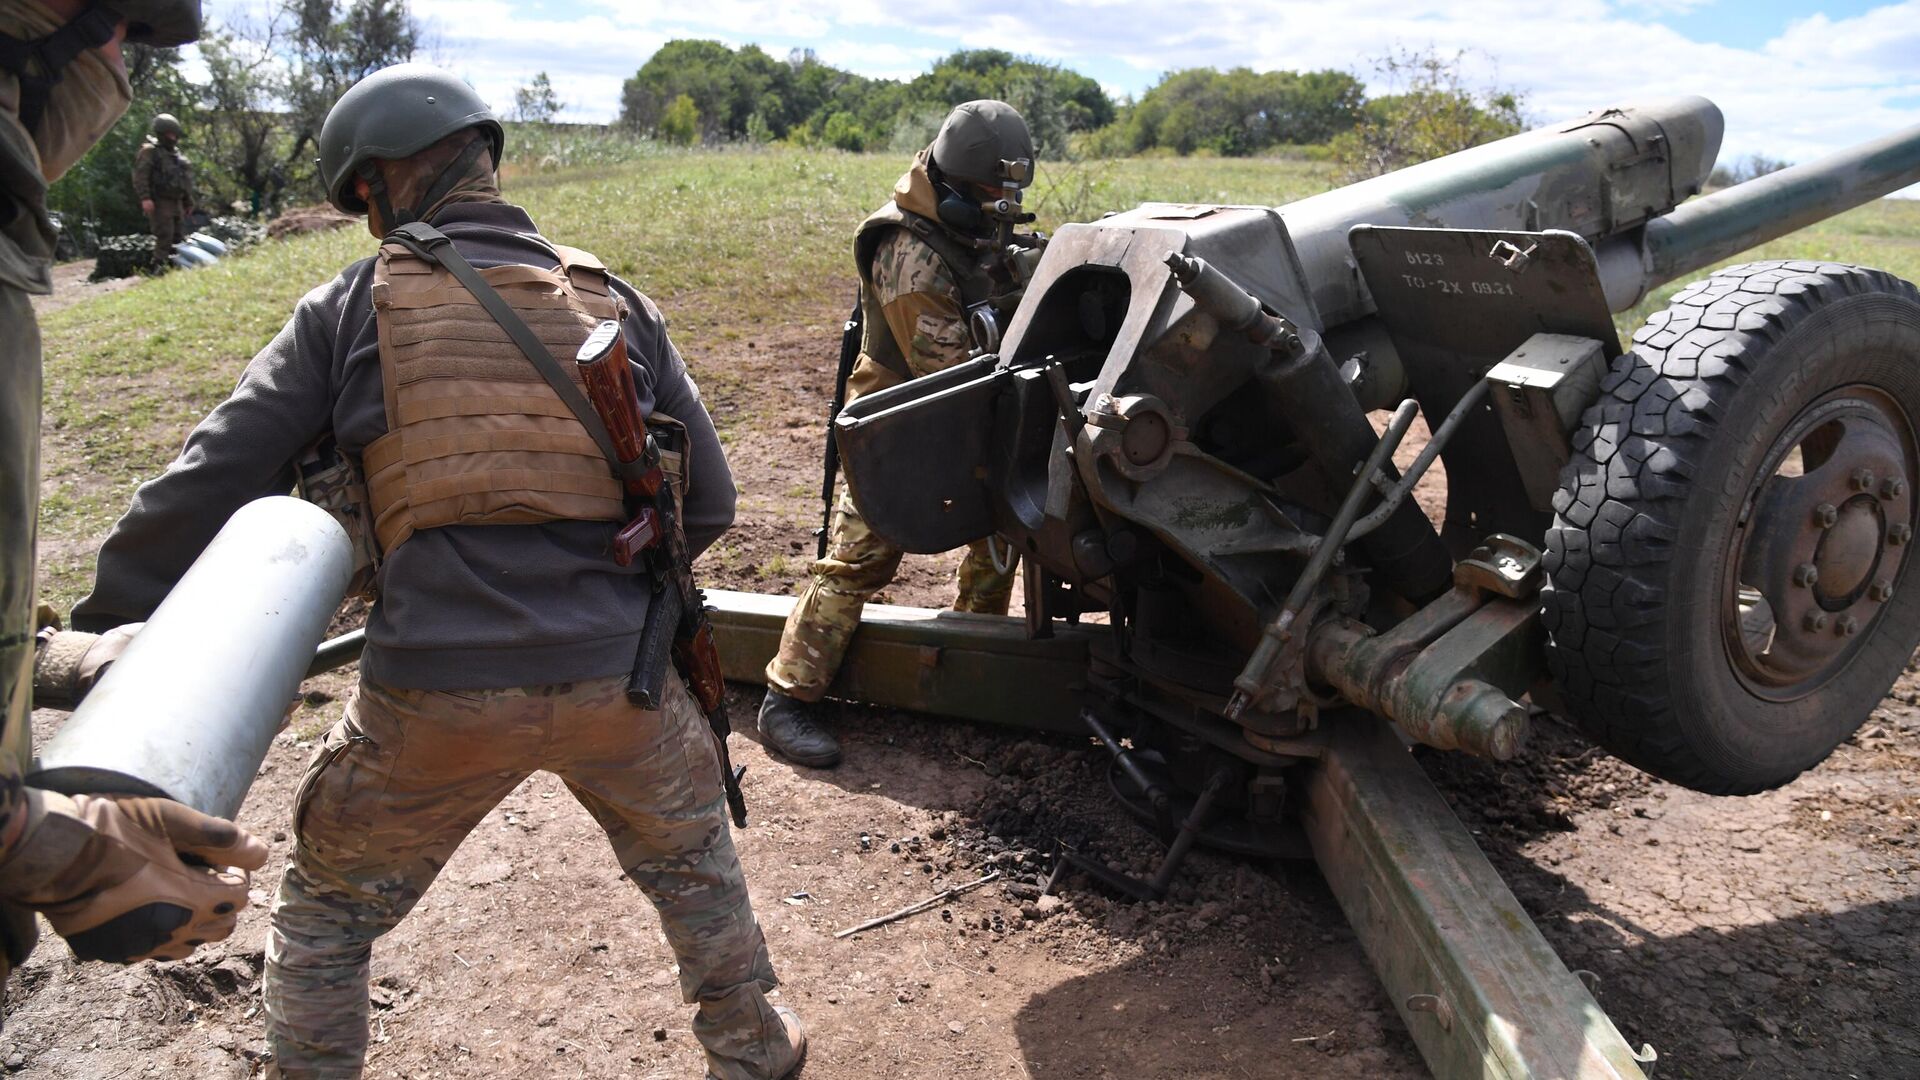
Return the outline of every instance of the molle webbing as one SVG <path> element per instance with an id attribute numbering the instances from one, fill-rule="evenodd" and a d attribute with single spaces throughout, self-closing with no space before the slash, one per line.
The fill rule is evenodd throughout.
<path id="1" fill-rule="evenodd" d="M 885 319 L 884 307 L 874 293 L 872 281 L 873 261 L 881 243 L 891 228 L 904 228 L 925 244 L 943 261 L 960 291 L 958 299 L 962 308 L 989 298 L 995 283 L 983 270 L 979 253 L 968 249 L 933 222 L 890 201 L 863 221 L 856 231 L 855 248 L 856 267 L 861 279 L 862 332 L 861 353 L 905 380 L 914 377 Z"/>
<path id="2" fill-rule="evenodd" d="M 391 242 L 380 249 L 373 286 L 388 432 L 365 449 L 364 463 L 376 532 L 382 552 L 390 552 L 416 530 L 455 524 L 518 524 L 565 520 L 625 520 L 621 483 L 580 421 L 509 336 L 452 273 Z M 624 316 L 600 262 L 585 252 L 556 246 L 560 269 L 511 264 L 478 271 L 554 355 L 569 360 L 597 323 Z M 559 365 L 578 384 L 574 363 Z"/>

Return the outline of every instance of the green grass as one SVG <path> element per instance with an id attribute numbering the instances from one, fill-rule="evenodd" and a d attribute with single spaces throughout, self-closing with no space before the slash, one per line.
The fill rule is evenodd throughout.
<path id="1" fill-rule="evenodd" d="M 831 339 L 855 284 L 850 255 L 852 229 L 887 193 L 904 165 L 901 157 L 780 148 L 683 151 L 623 139 L 618 146 L 576 136 L 516 157 L 505 187 L 555 239 L 594 251 L 659 303 L 704 388 L 725 392 L 739 381 L 721 358 L 741 341 L 778 327 Z M 272 244 L 212 269 L 171 275 L 78 303 L 46 317 L 47 421 L 42 548 L 43 588 L 62 609 L 86 590 L 96 546 L 140 482 L 165 467 L 191 426 L 229 391 L 248 358 L 278 331 L 301 295 L 374 249 L 363 229 L 348 229 Z M 1295 160 L 1162 158 L 1044 166 L 1028 201 L 1047 229 L 1151 200 L 1279 204 L 1327 189 L 1331 172 L 1324 164 Z M 1881 201 L 1740 257 L 1833 259 L 1871 264 L 1920 281 L 1920 203 Z M 1621 321 L 1624 336 L 1678 286 L 1661 290 Z M 741 558 L 722 546 L 711 558 Z"/>

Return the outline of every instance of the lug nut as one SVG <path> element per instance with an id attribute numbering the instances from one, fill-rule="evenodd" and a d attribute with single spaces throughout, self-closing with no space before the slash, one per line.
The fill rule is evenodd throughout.
<path id="1" fill-rule="evenodd" d="M 1893 595 L 1893 588 L 1889 582 L 1883 580 L 1875 582 L 1871 587 L 1870 596 L 1874 601 L 1883 603 L 1891 599 Z"/>
<path id="2" fill-rule="evenodd" d="M 1911 538 L 1912 532 L 1911 526 L 1903 522 L 1891 525 L 1888 530 L 1888 540 L 1894 545 L 1903 545 Z"/>
<path id="3" fill-rule="evenodd" d="M 1829 622 L 1828 616 L 1820 612 L 1809 612 L 1803 620 L 1803 627 L 1810 632 L 1817 632 L 1825 630 Z"/>
<path id="4" fill-rule="evenodd" d="M 1859 631 L 1859 623 L 1855 617 L 1848 615 L 1838 620 L 1834 628 L 1837 637 L 1853 637 Z"/>
<path id="5" fill-rule="evenodd" d="M 1891 500 L 1901 498 L 1906 493 L 1906 485 L 1904 481 L 1898 478 L 1888 478 L 1880 485 L 1880 494 L 1882 498 Z"/>
<path id="6" fill-rule="evenodd" d="M 1831 529 L 1836 525 L 1838 512 L 1836 507 L 1831 504 L 1824 503 L 1817 506 L 1812 513 L 1817 526 L 1823 529 Z"/>
<path id="7" fill-rule="evenodd" d="M 1800 587 L 1810 588 L 1818 582 L 1818 570 L 1812 563 L 1802 564 L 1795 568 L 1792 578 L 1793 584 Z"/>
<path id="8" fill-rule="evenodd" d="M 1870 490 L 1876 485 L 1877 477 L 1871 469 L 1858 468 L 1851 475 L 1851 483 L 1856 490 L 1864 492 Z"/>

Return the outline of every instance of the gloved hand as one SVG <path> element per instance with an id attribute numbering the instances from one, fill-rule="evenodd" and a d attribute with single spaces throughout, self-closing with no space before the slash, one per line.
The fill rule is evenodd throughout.
<path id="1" fill-rule="evenodd" d="M 0 892 L 16 902 L 42 911 L 80 959 L 128 962 L 145 959 L 181 960 L 201 944 L 224 939 L 233 931 L 238 912 L 247 905 L 248 872 L 265 865 L 268 847 L 232 822 L 210 817 L 169 799 L 120 795 L 66 797 L 50 792 L 28 790 L 39 813 L 1 873 Z"/>
<path id="2" fill-rule="evenodd" d="M 98 635 L 49 627 L 41 630 L 37 638 L 34 668 L 34 706 L 71 710 L 96 685 L 107 669 L 122 653 L 145 623 L 130 623 Z"/>

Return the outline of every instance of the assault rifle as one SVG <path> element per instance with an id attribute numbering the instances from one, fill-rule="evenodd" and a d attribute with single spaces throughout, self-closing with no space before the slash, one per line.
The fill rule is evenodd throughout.
<path id="1" fill-rule="evenodd" d="M 731 731 L 722 672 L 702 591 L 696 586 L 672 485 L 660 463 L 663 454 L 685 454 L 684 428 L 676 424 L 650 423 L 640 415 L 620 323 L 610 320 L 602 322 L 581 346 L 575 358 L 591 401 L 606 427 L 622 464 L 640 461 L 645 468 L 627 471 L 622 481 L 632 519 L 615 535 L 613 559 L 623 567 L 643 557 L 653 581 L 653 594 L 627 691 L 630 701 L 647 710 L 662 710 L 669 662 L 677 668 L 708 721 L 719 756 L 728 805 L 736 826 L 746 826 L 746 808 L 740 784 L 745 769 L 732 766 L 726 740 Z"/>
<path id="2" fill-rule="evenodd" d="M 860 353 L 864 311 L 857 296 L 852 311 L 844 325 L 833 396 L 829 407 L 823 456 L 823 479 L 821 494 L 823 513 L 822 523 L 817 532 L 816 558 L 824 559 L 827 551 L 835 499 L 834 489 L 839 465 L 838 447 L 833 437 L 834 421 L 846 404 L 848 382 Z"/>

